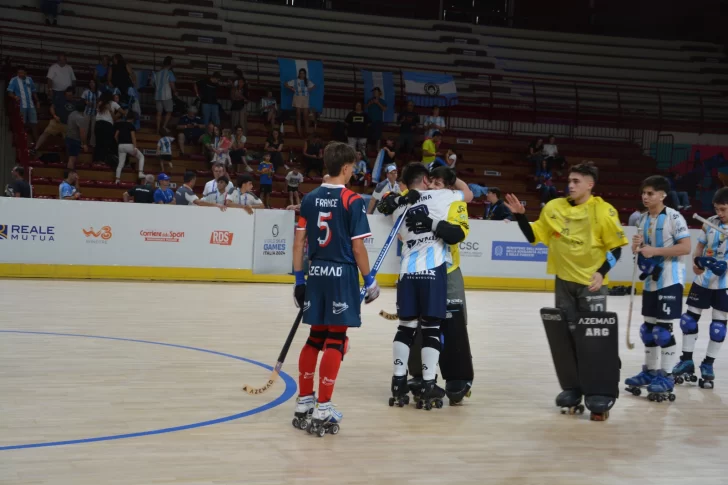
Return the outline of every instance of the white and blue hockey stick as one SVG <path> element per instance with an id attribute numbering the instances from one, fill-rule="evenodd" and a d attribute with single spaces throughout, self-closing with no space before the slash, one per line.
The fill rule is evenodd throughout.
<path id="1" fill-rule="evenodd" d="M 377 259 L 371 269 L 370 276 L 375 277 L 384 261 L 392 244 L 395 240 L 409 208 L 408 207 L 396 221 Z M 360 294 L 360 301 L 364 300 L 366 293 L 366 287 L 362 287 Z"/>

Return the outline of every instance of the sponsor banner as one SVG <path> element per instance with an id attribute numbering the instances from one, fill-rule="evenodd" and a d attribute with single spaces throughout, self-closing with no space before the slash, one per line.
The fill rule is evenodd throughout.
<path id="1" fill-rule="evenodd" d="M 289 274 L 292 270 L 293 253 L 292 253 L 295 228 L 294 211 L 272 210 L 268 211 L 254 211 L 254 229 L 253 260 L 252 269 L 254 274 Z"/>
<path id="2" fill-rule="evenodd" d="M 231 246 L 233 241 L 234 233 L 227 231 L 213 231 L 210 236 L 210 244 L 224 246 Z"/>
<path id="3" fill-rule="evenodd" d="M 496 261 L 500 260 L 507 261 L 520 261 L 547 262 L 548 248 L 542 244 L 534 246 L 529 243 L 505 241 L 493 241 L 492 246 L 492 260 Z"/>
<path id="4" fill-rule="evenodd" d="M 86 244 L 107 244 L 113 237 L 112 227 L 107 225 L 102 227 L 98 230 L 94 230 L 93 226 L 87 229 L 82 229 L 82 232 L 86 238 Z"/>

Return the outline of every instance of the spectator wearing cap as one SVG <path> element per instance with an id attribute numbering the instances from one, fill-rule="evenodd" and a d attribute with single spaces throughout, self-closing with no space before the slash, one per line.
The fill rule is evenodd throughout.
<path id="1" fill-rule="evenodd" d="M 228 195 L 228 191 L 227 189 L 229 185 L 232 185 L 227 175 L 223 175 L 216 180 L 215 190 L 209 193 L 205 196 L 203 200 L 218 205 L 224 205 Z"/>
<path id="2" fill-rule="evenodd" d="M 59 200 L 77 200 L 80 198 L 81 194 L 78 189 L 78 176 L 75 170 L 69 169 L 64 172 L 64 179 L 59 186 Z"/>
<path id="3" fill-rule="evenodd" d="M 194 192 L 193 188 L 196 182 L 196 173 L 192 171 L 187 171 L 184 175 L 184 184 L 178 188 L 175 194 L 175 205 L 191 205 L 202 206 L 217 207 L 222 211 L 226 211 L 226 206 L 209 202 L 205 200 L 200 200 L 198 196 Z"/>
<path id="4" fill-rule="evenodd" d="M 155 202 L 154 175 L 149 174 L 144 177 L 144 183 L 136 186 L 123 193 L 123 198 L 124 202 L 129 202 L 150 204 Z"/>
<path id="5" fill-rule="evenodd" d="M 157 132 L 165 135 L 168 133 L 167 127 L 173 111 L 173 96 L 177 94 L 175 84 L 176 78 L 172 70 L 173 59 L 170 55 L 164 58 L 162 69 L 154 74 L 153 78 L 153 82 L 155 89 L 156 119 L 156 124 Z M 162 115 L 165 114 L 164 123 L 162 126 Z"/>
<path id="6" fill-rule="evenodd" d="M 442 134 L 446 128 L 444 118 L 440 115 L 438 106 L 433 106 L 431 115 L 425 117 L 424 122 L 424 126 L 426 131 L 425 136 L 428 137 L 432 137 L 434 132 L 437 131 Z"/>
<path id="7" fill-rule="evenodd" d="M 496 187 L 489 187 L 486 198 L 490 205 L 486 208 L 485 219 L 490 220 L 499 221 L 503 220 L 508 221 L 512 221 L 514 218 L 512 213 L 504 202 L 500 189 Z"/>
<path id="8" fill-rule="evenodd" d="M 154 204 L 165 204 L 175 205 L 176 201 L 175 200 L 174 193 L 170 187 L 170 177 L 164 173 L 160 173 L 157 178 L 159 187 L 155 190 L 154 195 Z"/>
<path id="9" fill-rule="evenodd" d="M 13 198 L 31 198 L 31 188 L 29 183 L 24 179 L 25 169 L 21 166 L 15 166 L 11 173 L 13 179 L 12 183 L 8 185 L 6 192 L 7 196 Z"/>
<path id="10" fill-rule="evenodd" d="M 80 101 L 75 104 L 76 111 L 70 114 L 67 119 L 66 128 L 65 144 L 68 156 L 67 168 L 74 170 L 77 158 L 81 151 L 87 152 L 88 148 L 86 144 L 87 134 L 86 129 L 88 125 L 88 120 L 84 114 L 86 107 L 85 102 Z"/>
<path id="11" fill-rule="evenodd" d="M 183 157 L 185 153 L 185 145 L 186 143 L 195 145 L 200 142 L 200 138 L 205 134 L 205 125 L 197 114 L 197 108 L 190 106 L 187 110 L 187 114 L 181 117 L 177 126 L 177 143 L 179 143 L 179 152 Z"/>
<path id="12" fill-rule="evenodd" d="M 36 151 L 42 147 L 49 136 L 61 136 L 65 138 L 66 134 L 68 117 L 72 113 L 76 111 L 76 104 L 73 99 L 74 87 L 67 87 L 64 97 L 57 99 L 51 104 L 50 111 L 52 118 L 44 131 L 39 138 L 36 145 Z"/>
<path id="13" fill-rule="evenodd" d="M 379 87 L 375 87 L 372 91 L 373 95 L 367 102 L 367 112 L 371 123 L 370 128 L 370 140 L 376 147 L 377 152 L 380 149 L 383 125 L 383 114 L 388 108 L 386 101 L 381 98 L 382 92 Z"/>
<path id="14" fill-rule="evenodd" d="M 390 165 L 385 168 L 386 178 L 375 187 L 373 194 L 368 206 L 367 213 L 370 214 L 381 214 L 376 207 L 379 201 L 388 193 L 401 193 L 402 191 L 400 186 L 397 181 L 398 173 L 397 167 L 394 165 Z"/>
<path id="15" fill-rule="evenodd" d="M 224 164 L 220 162 L 217 162 L 212 165 L 213 179 L 206 183 L 203 190 L 203 198 L 212 193 L 217 192 L 217 184 L 218 180 L 226 174 Z M 228 181 L 227 192 L 232 192 L 235 188 L 233 184 Z"/>
<path id="16" fill-rule="evenodd" d="M 30 129 L 33 137 L 33 143 L 38 141 L 37 115 L 40 105 L 35 84 L 32 79 L 28 76 L 24 67 L 17 68 L 17 75 L 9 81 L 7 91 L 10 96 L 18 102 L 20 110 L 26 129 Z"/>
<path id="17" fill-rule="evenodd" d="M 226 206 L 233 208 L 240 208 L 244 210 L 249 214 L 253 214 L 253 209 L 264 209 L 265 207 L 263 203 L 253 192 L 253 185 L 254 187 L 253 177 L 249 174 L 242 174 L 237 177 L 236 183 L 237 187 L 233 193 L 229 195 L 225 202 Z"/>
<path id="18" fill-rule="evenodd" d="M 441 135 L 439 131 L 434 131 L 431 138 L 426 138 L 422 145 L 422 162 L 425 166 L 429 168 L 435 160 L 440 154 L 438 151 L 438 146 L 441 141 Z"/>
<path id="19" fill-rule="evenodd" d="M 75 87 L 76 78 L 72 67 L 67 64 L 66 54 L 60 53 L 57 58 L 57 62 L 50 67 L 47 73 L 47 77 L 49 90 L 53 93 L 52 98 L 53 102 L 63 102 L 66 90 L 70 87 Z"/>
<path id="20" fill-rule="evenodd" d="M 219 72 L 214 72 L 210 77 L 200 80 L 193 85 L 196 95 L 200 100 L 202 112 L 203 124 L 206 125 L 211 122 L 216 126 L 220 126 L 220 115 L 217 94 L 217 90 L 220 85 L 220 76 Z"/>

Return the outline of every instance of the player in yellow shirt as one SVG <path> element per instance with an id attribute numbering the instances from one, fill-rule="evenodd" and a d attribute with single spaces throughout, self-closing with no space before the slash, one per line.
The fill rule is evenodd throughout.
<path id="1" fill-rule="evenodd" d="M 453 243 L 448 246 L 452 262 L 447 266 L 447 310 L 448 316 L 441 328 L 446 343 L 440 355 L 439 364 L 442 376 L 446 383 L 445 389 L 451 405 L 460 404 L 465 397 L 470 395 L 473 378 L 473 367 L 467 328 L 467 312 L 463 277 L 459 266 L 460 262 L 459 243 L 465 240 L 469 232 L 469 220 L 466 202 L 456 202 L 451 205 L 446 223 L 456 229 Z M 413 394 L 421 387 L 422 367 L 419 349 L 421 348 L 421 335 L 418 330 L 409 355 L 408 369 L 412 377 L 408 382 L 409 387 Z M 434 190 L 454 188 L 457 181 L 456 171 L 447 167 L 437 167 L 430 173 L 428 188 Z M 398 319 L 397 315 L 380 312 L 386 319 Z"/>
<path id="2" fill-rule="evenodd" d="M 590 161 L 571 167 L 569 175 L 569 197 L 553 199 L 542 209 L 538 220 L 530 225 L 525 215 L 525 208 L 513 193 L 506 196 L 506 204 L 515 216 L 521 230 L 531 244 L 542 243 L 548 247 L 547 273 L 555 275 L 555 309 L 542 309 L 541 313 L 562 391 L 556 398 L 556 403 L 565 413 L 583 412 L 582 395 L 593 420 L 605 420 L 618 395 L 619 367 L 616 313 L 607 313 L 607 272 L 615 266 L 621 254 L 621 247 L 628 244 L 616 210 L 601 198 L 592 196 L 592 190 L 598 178 L 598 170 Z"/>

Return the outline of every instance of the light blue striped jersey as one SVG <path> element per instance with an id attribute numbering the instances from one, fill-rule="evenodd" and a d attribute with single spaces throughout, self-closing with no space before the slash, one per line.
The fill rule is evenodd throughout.
<path id="1" fill-rule="evenodd" d="M 173 98 L 170 83 L 176 82 L 176 78 L 173 72 L 168 69 L 162 69 L 154 74 L 153 81 L 155 88 L 155 101 L 161 101 L 170 100 Z"/>
<path id="2" fill-rule="evenodd" d="M 20 100 L 21 108 L 31 108 L 35 106 L 33 100 L 32 93 L 36 92 L 36 88 L 32 79 L 28 76 L 21 80 L 17 75 L 11 79 L 8 85 L 7 91 L 11 92 L 17 96 Z"/>
<path id="3" fill-rule="evenodd" d="M 157 146 L 158 154 L 163 155 L 172 155 L 172 143 L 176 140 L 172 137 L 167 136 L 159 139 Z"/>
<path id="4" fill-rule="evenodd" d="M 316 86 L 309 79 L 307 84 L 305 80 L 299 79 L 295 79 L 288 82 L 287 84 L 295 90 L 294 95 L 299 96 L 309 96 L 309 90 Z"/>
<path id="5" fill-rule="evenodd" d="M 647 211 L 640 219 L 639 226 L 639 233 L 643 235 L 645 245 L 661 248 L 674 246 L 679 241 L 690 236 L 686 221 L 678 211 L 667 207 L 656 217 L 652 219 Z M 656 291 L 677 284 L 685 284 L 685 266 L 682 256 L 678 257 L 655 257 L 662 269 L 659 279 L 655 281 L 649 276 L 644 283 L 644 291 Z"/>
<path id="6" fill-rule="evenodd" d="M 697 241 L 705 246 L 701 256 L 712 257 L 720 261 L 726 261 L 726 243 L 728 237 L 711 227 L 704 224 Z M 704 273 L 695 277 L 694 283 L 705 288 L 714 289 L 728 289 L 728 272 L 722 276 L 717 276 L 707 268 Z M 728 224 L 722 224 L 718 216 L 713 216 L 707 220 L 715 225 L 728 232 Z"/>
<path id="7" fill-rule="evenodd" d="M 415 233 L 409 230 L 403 222 L 399 233 L 403 242 L 400 269 L 400 274 L 409 274 L 436 268 L 446 263 L 452 263 L 452 258 L 447 244 L 431 231 L 420 233 Z M 422 191 L 420 198 L 409 210 L 413 212 L 420 212 L 425 214 L 435 221 L 447 221 L 451 204 L 464 200 L 464 192 L 444 189 Z M 406 207 L 401 207 L 394 212 L 393 216 L 395 221 L 405 211 Z"/>
<path id="8" fill-rule="evenodd" d="M 90 116 L 95 116 L 97 113 L 97 108 L 98 100 L 101 95 L 101 91 L 94 92 L 87 88 L 82 95 L 82 99 L 86 101 L 85 115 Z"/>

